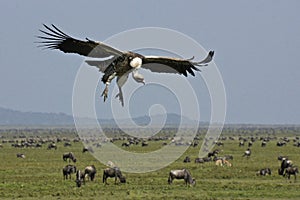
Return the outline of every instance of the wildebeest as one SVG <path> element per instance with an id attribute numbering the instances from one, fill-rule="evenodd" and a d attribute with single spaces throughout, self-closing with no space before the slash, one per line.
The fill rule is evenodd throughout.
<path id="1" fill-rule="evenodd" d="M 281 158 L 281 160 L 282 160 L 280 168 L 278 170 L 278 174 L 280 175 L 284 175 L 285 168 L 286 170 L 288 167 L 292 167 L 293 164 L 291 160 L 289 160 L 285 157 Z"/>
<path id="2" fill-rule="evenodd" d="M 210 152 L 208 153 L 208 157 L 213 157 L 217 155 L 217 154 L 221 151 L 217 149 L 212 152 Z"/>
<path id="3" fill-rule="evenodd" d="M 64 145 L 64 147 L 68 147 L 72 146 L 70 142 L 65 142 Z"/>
<path id="4" fill-rule="evenodd" d="M 289 178 L 290 180 L 290 175 L 294 175 L 295 179 L 296 182 L 296 176 L 298 172 L 299 174 L 298 167 L 293 167 L 289 166 L 291 167 L 286 168 L 285 172 L 283 176 L 286 176 L 288 180 Z"/>
<path id="5" fill-rule="evenodd" d="M 254 142 L 250 141 L 248 143 L 248 147 L 252 147 L 253 143 Z"/>
<path id="6" fill-rule="evenodd" d="M 171 170 L 169 174 L 168 183 L 170 184 L 172 183 L 174 179 L 184 179 L 186 185 L 194 185 L 196 184 L 196 180 L 192 178 L 191 174 L 190 173 L 187 169 L 184 169 L 180 170 Z"/>
<path id="7" fill-rule="evenodd" d="M 68 164 L 70 165 L 66 165 L 63 169 L 63 173 L 64 179 L 68 179 L 68 175 L 69 177 L 69 179 L 71 179 L 71 175 L 72 173 L 76 173 L 77 169 L 76 171 L 76 166 L 72 165 Z"/>
<path id="8" fill-rule="evenodd" d="M 82 153 L 89 152 L 94 153 L 94 151 L 92 147 L 84 147 L 82 151 Z"/>
<path id="9" fill-rule="evenodd" d="M 92 182 L 94 180 L 95 176 L 95 175 L 97 172 L 97 171 L 94 165 L 89 165 L 91 166 L 87 166 L 84 171 L 84 176 L 85 178 L 87 174 L 89 178 Z"/>
<path id="10" fill-rule="evenodd" d="M 142 147 L 148 146 L 148 142 L 144 141 L 142 143 Z"/>
<path id="11" fill-rule="evenodd" d="M 286 142 L 278 141 L 276 145 L 280 147 L 284 146 L 285 144 L 286 146 Z"/>
<path id="12" fill-rule="evenodd" d="M 239 143 L 239 147 L 244 146 L 244 141 L 240 141 Z"/>
<path id="13" fill-rule="evenodd" d="M 245 157 L 249 158 L 251 154 L 251 151 L 249 147 L 244 153 L 243 157 L 247 156 Z"/>
<path id="14" fill-rule="evenodd" d="M 51 143 L 49 144 L 47 149 L 49 150 L 54 149 L 55 149 L 56 151 L 57 147 L 55 143 Z"/>
<path id="15" fill-rule="evenodd" d="M 267 175 L 271 175 L 271 169 L 269 168 L 265 168 L 260 170 L 256 173 L 256 175 L 260 175 L 264 176 Z"/>
<path id="16" fill-rule="evenodd" d="M 85 174 L 80 172 L 82 171 L 81 170 L 77 170 L 76 175 L 76 182 L 75 180 L 77 187 L 81 187 L 82 183 L 85 183 L 85 179 L 83 178 L 85 178 Z"/>
<path id="17" fill-rule="evenodd" d="M 278 158 L 277 159 L 281 161 L 284 159 L 288 159 L 288 156 L 278 156 Z"/>
<path id="18" fill-rule="evenodd" d="M 130 145 L 130 143 L 129 142 L 125 142 L 123 143 L 122 144 L 122 148 L 124 146 L 125 147 L 129 147 Z"/>
<path id="19" fill-rule="evenodd" d="M 64 153 L 63 156 L 63 160 L 65 161 L 69 160 L 70 163 L 71 160 L 75 163 L 77 160 L 72 152 L 68 152 L 70 153 Z"/>
<path id="20" fill-rule="evenodd" d="M 108 177 L 113 178 L 114 176 L 115 180 L 115 185 L 117 181 L 117 179 L 119 179 L 121 183 L 126 183 L 126 179 L 122 174 L 119 168 L 117 167 L 112 167 L 104 169 L 103 176 L 103 183 L 107 184 L 107 179 Z"/>
<path id="21" fill-rule="evenodd" d="M 191 162 L 190 157 L 186 156 L 186 157 L 183 162 L 186 163 Z"/>
<path id="22" fill-rule="evenodd" d="M 204 163 L 205 162 L 203 158 L 196 158 L 195 161 L 195 163 Z"/>
<path id="23" fill-rule="evenodd" d="M 21 153 L 18 153 L 16 154 L 17 158 L 23 158 L 24 160 L 25 156 L 25 155 Z"/>

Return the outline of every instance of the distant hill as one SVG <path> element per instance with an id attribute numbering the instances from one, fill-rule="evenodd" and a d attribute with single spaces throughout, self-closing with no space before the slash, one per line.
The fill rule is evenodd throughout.
<path id="1" fill-rule="evenodd" d="M 0 125 L 46 125 L 52 126 L 57 125 L 74 125 L 73 116 L 68 115 L 64 113 L 54 113 L 32 112 L 25 112 L 17 111 L 10 109 L 0 107 Z M 164 124 L 171 125 L 178 125 L 181 120 L 181 116 L 176 114 L 167 114 L 166 123 Z M 143 116 L 141 117 L 137 117 L 132 119 L 136 124 L 141 125 L 147 125 L 150 121 L 150 116 Z M 116 125 L 115 119 L 99 119 L 100 124 L 107 125 Z M 182 117 L 182 124 L 189 125 L 197 123 L 197 122 L 190 119 L 186 117 Z M 153 117 L 154 123 L 163 121 L 164 117 L 163 115 L 157 115 Z M 130 124 L 130 119 L 123 119 L 118 121 L 119 123 L 124 124 Z M 85 119 L 88 124 L 89 119 Z"/>
<path id="2" fill-rule="evenodd" d="M 70 125 L 74 124 L 74 122 L 73 117 L 63 113 L 52 113 L 32 112 L 25 112 L 17 111 L 0 107 L 0 125 Z"/>

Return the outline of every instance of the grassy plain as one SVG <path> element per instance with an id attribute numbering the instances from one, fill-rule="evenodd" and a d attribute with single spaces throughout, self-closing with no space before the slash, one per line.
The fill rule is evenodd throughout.
<path id="1" fill-rule="evenodd" d="M 108 179 L 109 185 L 103 185 L 102 180 L 102 171 L 106 166 L 97 161 L 90 153 L 82 153 L 83 144 L 71 142 L 72 147 L 64 147 L 63 142 L 58 143 L 58 150 L 47 150 L 47 145 L 45 144 L 40 148 L 13 148 L 10 143 L 2 144 L 3 148 L 0 148 L 0 199 L 116 199 L 227 199 L 300 199 L 300 180 L 295 182 L 293 178 L 289 181 L 278 175 L 277 170 L 281 163 L 276 159 L 280 155 L 288 155 L 295 165 L 300 164 L 300 148 L 294 146 L 292 141 L 285 146 L 281 147 L 276 146 L 277 139 L 269 142 L 265 148 L 261 147 L 261 141 L 257 141 L 252 145 L 252 156 L 248 159 L 241 156 L 248 146 L 239 147 L 237 137 L 233 140 L 225 139 L 223 147 L 214 147 L 222 150 L 220 156 L 228 154 L 233 155 L 232 167 L 218 167 L 212 162 L 201 164 L 194 163 L 194 160 L 197 156 L 201 145 L 195 148 L 191 147 L 176 161 L 167 167 L 157 171 L 143 174 L 124 173 L 127 179 L 127 184 L 113 184 L 113 179 Z M 76 165 L 78 169 L 83 169 L 86 165 L 94 164 L 98 171 L 94 182 L 88 181 L 82 188 L 77 188 L 74 181 L 75 175 L 72 176 L 72 180 L 63 180 L 62 169 L 67 163 L 62 160 L 62 154 L 71 151 L 76 155 L 78 161 Z M 197 182 L 196 187 L 185 187 L 183 180 L 175 180 L 171 186 L 167 184 L 168 173 L 172 169 L 188 168 Z M 142 152 L 160 148 L 164 141 L 150 141 L 148 147 L 133 146 L 126 149 L 129 150 Z M 272 176 L 256 176 L 256 173 L 259 169 L 268 167 L 272 169 Z M 192 163 L 183 163 L 184 156 L 191 156 Z M 27 158 L 21 159 L 16 157 L 16 153 L 24 153 Z M 115 144 L 121 147 L 122 141 L 117 141 Z"/>

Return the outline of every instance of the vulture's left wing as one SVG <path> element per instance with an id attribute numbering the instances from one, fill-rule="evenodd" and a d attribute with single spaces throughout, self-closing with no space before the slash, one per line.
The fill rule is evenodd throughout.
<path id="1" fill-rule="evenodd" d="M 193 59 L 194 58 L 188 59 L 180 59 L 164 57 L 149 56 L 145 56 L 143 59 L 143 63 L 142 68 L 148 69 L 152 71 L 152 72 L 165 73 L 177 73 L 182 74 L 187 77 L 188 73 L 194 76 L 194 71 L 200 71 L 200 69 L 196 67 L 206 66 L 209 62 L 213 61 L 212 60 L 214 55 L 214 51 L 210 51 L 207 56 L 206 58 L 201 61 L 197 62 L 192 61 Z"/>
<path id="2" fill-rule="evenodd" d="M 45 36 L 36 36 L 39 38 L 43 40 L 44 41 L 40 41 L 37 43 L 40 43 L 39 47 L 43 47 L 51 49 L 58 49 L 64 52 L 65 53 L 76 53 L 85 56 L 90 57 L 101 58 L 105 58 L 111 56 L 118 56 L 122 55 L 122 52 L 103 43 L 94 41 L 87 39 L 84 41 L 76 39 L 66 34 L 60 30 L 55 26 L 54 27 L 53 23 L 51 28 L 44 24 L 43 23 L 44 27 L 49 31 L 40 30 L 41 32 L 45 34 Z"/>

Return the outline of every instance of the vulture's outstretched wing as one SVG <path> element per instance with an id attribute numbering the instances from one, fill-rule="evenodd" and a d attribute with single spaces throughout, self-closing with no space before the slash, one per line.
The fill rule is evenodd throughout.
<path id="1" fill-rule="evenodd" d="M 76 53 L 88 57 L 103 58 L 111 56 L 118 56 L 122 54 L 122 52 L 107 45 L 102 43 L 90 40 L 86 38 L 86 41 L 79 40 L 75 39 L 61 31 L 57 27 L 52 24 L 51 28 L 44 24 L 43 23 L 44 27 L 49 31 L 39 30 L 47 36 L 36 36 L 39 38 L 44 40 L 37 43 L 40 43 L 39 47 L 43 47 L 51 49 L 58 49 L 64 52 L 65 53 Z"/>
<path id="2" fill-rule="evenodd" d="M 88 65 L 97 67 L 98 68 L 100 72 L 104 73 L 104 72 L 109 65 L 117 58 L 113 57 L 105 60 L 98 61 L 100 60 L 87 60 L 85 61 Z"/>
<path id="3" fill-rule="evenodd" d="M 164 57 L 146 56 L 143 59 L 143 63 L 142 68 L 148 69 L 152 71 L 152 72 L 165 73 L 177 73 L 182 74 L 187 77 L 187 72 L 193 76 L 195 76 L 194 71 L 200 71 L 200 69 L 196 67 L 206 66 L 212 59 L 214 54 L 214 51 L 210 51 L 205 59 L 201 61 L 197 62 L 192 61 L 194 57 L 190 59 L 180 59 Z"/>

